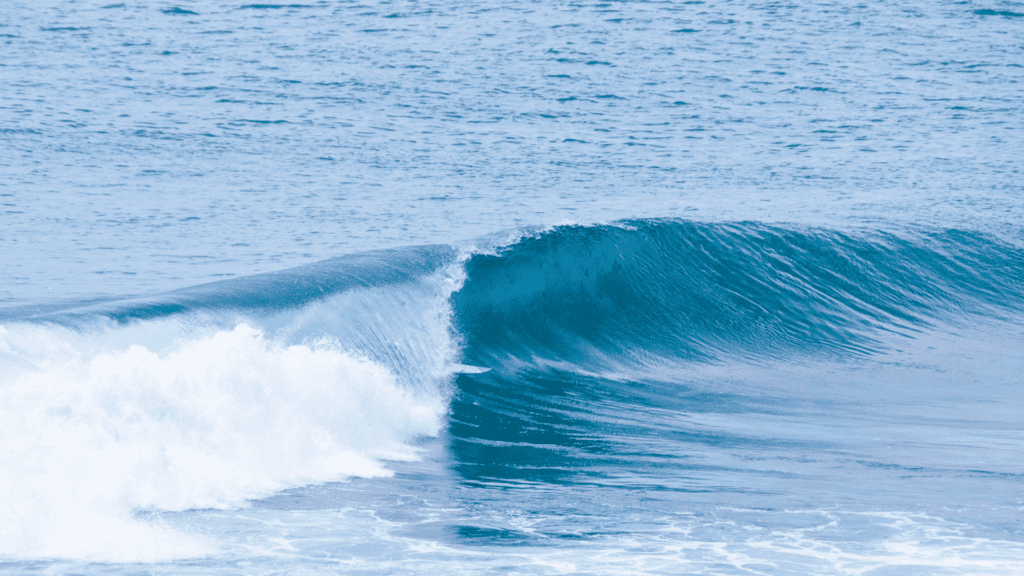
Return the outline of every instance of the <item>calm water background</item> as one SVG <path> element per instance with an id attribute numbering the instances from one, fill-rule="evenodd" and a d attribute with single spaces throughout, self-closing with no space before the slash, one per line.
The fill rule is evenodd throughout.
<path id="1" fill-rule="evenodd" d="M 144 292 L 295 265 L 353 251 L 469 238 L 522 225 L 602 221 L 638 216 L 857 224 L 881 219 L 989 229 L 1020 223 L 1022 98 L 1024 6 L 1014 2 L 706 3 L 664 2 L 313 3 L 301 6 L 212 2 L 185 3 L 9 2 L 0 10 L 3 204 L 4 301 L 78 294 Z"/>

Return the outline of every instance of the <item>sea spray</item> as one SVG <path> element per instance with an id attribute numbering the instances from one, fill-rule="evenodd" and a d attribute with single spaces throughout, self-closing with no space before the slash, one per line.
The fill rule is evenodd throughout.
<path id="1" fill-rule="evenodd" d="M 137 345 L 98 354 L 84 353 L 74 345 L 77 336 L 62 328 L 16 325 L 2 331 L 5 364 L 0 389 L 0 425 L 5 441 L 0 449 L 0 491 L 7 495 L 0 525 L 0 552 L 25 556 L 95 556 L 109 560 L 143 560 L 177 554 L 194 555 L 196 545 L 172 546 L 162 531 L 132 521 L 132 512 L 142 509 L 176 510 L 235 507 L 287 487 L 348 478 L 388 475 L 380 460 L 404 460 L 416 456 L 408 442 L 418 436 L 438 433 L 446 405 L 440 392 L 414 391 L 401 385 L 387 367 L 342 351 L 327 341 L 312 345 L 282 345 L 268 340 L 260 330 L 242 323 L 230 331 L 220 331 L 156 351 Z M 126 535 L 138 540 L 133 547 L 122 545 Z M 105 551 L 118 550 L 113 558 Z"/>
<path id="2" fill-rule="evenodd" d="M 418 458 L 417 438 L 436 435 L 444 424 L 456 351 L 451 325 L 450 293 L 461 285 L 460 266 L 440 262 L 403 268 L 403 260 L 359 256 L 340 269 L 326 265 L 152 297 L 46 314 L 43 321 L 13 320 L 0 327 L 0 493 L 8 495 L 0 506 L 0 555 L 122 562 L 150 561 L 210 555 L 217 547 L 200 537 L 162 527 L 157 517 L 138 519 L 138 512 L 235 508 L 288 487 L 392 474 L 386 462 Z"/>

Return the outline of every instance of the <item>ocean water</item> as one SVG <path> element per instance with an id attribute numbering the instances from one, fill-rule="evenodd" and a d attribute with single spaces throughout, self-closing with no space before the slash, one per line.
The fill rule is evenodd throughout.
<path id="1" fill-rule="evenodd" d="M 0 5 L 0 574 L 625 574 L 1006 575 L 1024 569 L 1024 2 L 820 2 L 318 2 L 300 3 L 7 1 Z"/>

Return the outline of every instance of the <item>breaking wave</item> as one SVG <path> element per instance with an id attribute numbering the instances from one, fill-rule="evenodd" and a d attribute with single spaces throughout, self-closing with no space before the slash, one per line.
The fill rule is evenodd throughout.
<path id="1" fill-rule="evenodd" d="M 143 511 L 236 507 L 292 486 L 390 474 L 385 461 L 417 458 L 416 440 L 453 426 L 455 458 L 471 461 L 471 446 L 458 440 L 474 434 L 506 439 L 499 420 L 529 412 L 539 396 L 512 390 L 525 382 L 510 375 L 522 370 L 571 369 L 590 373 L 612 364 L 642 365 L 654 358 L 696 363 L 800 356 L 839 359 L 883 352 L 894 338 L 911 338 L 931 325 L 974 314 L 1014 316 L 1024 304 L 1024 250 L 983 235 L 955 230 L 894 234 L 774 227 L 755 223 L 715 224 L 678 221 L 637 221 L 598 226 L 566 226 L 524 236 L 506 245 L 468 252 L 441 245 L 352 255 L 298 268 L 145 297 L 12 308 L 0 312 L 0 429 L 0 556 L 65 557 L 111 561 L 147 561 L 215 553 L 215 545 L 198 536 L 173 532 L 138 516 Z M 485 408 L 476 385 L 507 390 Z M 452 375 L 486 368 L 495 373 L 479 379 Z M 568 436 L 551 433 L 536 441 L 568 442 Z"/>

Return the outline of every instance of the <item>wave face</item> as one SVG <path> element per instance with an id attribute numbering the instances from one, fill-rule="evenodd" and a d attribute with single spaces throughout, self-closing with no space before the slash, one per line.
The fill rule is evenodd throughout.
<path id="1" fill-rule="evenodd" d="M 467 263 L 467 283 L 453 298 L 468 362 L 490 366 L 511 357 L 527 363 L 539 360 L 585 364 L 604 359 L 660 357 L 689 360 L 708 360 L 732 357 L 784 357 L 795 353 L 831 357 L 867 354 L 885 347 L 886 334 L 910 335 L 939 319 L 972 312 L 988 314 L 1019 310 L 1024 299 L 1024 251 L 975 233 L 951 230 L 903 236 L 880 233 L 855 234 L 824 230 L 775 227 L 754 223 L 720 224 L 674 221 L 633 221 L 614 226 L 564 227 L 524 240 L 493 255 L 476 255 Z"/>
<path id="2" fill-rule="evenodd" d="M 852 439 L 877 425 L 870 421 L 854 425 L 858 405 L 887 406 L 908 419 L 914 402 L 925 406 L 946 394 L 965 419 L 976 401 L 979 421 L 990 417 L 986 403 L 1003 397 L 1006 373 L 1007 343 L 1021 342 L 1014 330 L 993 339 L 951 365 L 934 357 L 936 347 L 954 351 L 969 338 L 949 336 L 969 326 L 1008 320 L 1019 323 L 1024 300 L 1024 250 L 982 235 L 952 230 L 900 234 L 784 228 L 753 223 L 719 224 L 678 221 L 631 221 L 612 226 L 562 227 L 524 239 L 492 254 L 476 254 L 466 263 L 466 283 L 452 298 L 466 363 L 492 368 L 488 373 L 458 375 L 449 428 L 457 469 L 463 480 L 477 486 L 544 485 L 717 494 L 718 506 L 764 507 L 764 494 L 798 491 L 807 499 L 771 505 L 802 507 L 835 498 L 834 484 L 796 480 L 830 475 L 813 463 L 801 468 L 788 462 L 823 453 L 862 450 L 833 435 L 841 428 Z M 919 486 L 909 488 L 860 465 L 830 464 L 850 477 L 863 479 L 881 491 L 916 494 Z M 826 425 L 810 438 L 804 429 L 785 430 L 810 405 Z M 974 359 L 988 353 L 1004 371 L 980 382 L 975 374 L 989 371 Z M 781 460 L 767 471 L 751 471 L 750 460 Z M 860 462 L 884 461 L 886 457 L 867 453 Z M 862 375 L 866 364 L 888 372 Z M 963 399 L 961 387 L 971 387 L 977 396 Z M 910 367 L 934 364 L 923 376 Z M 957 475 L 933 470 L 938 479 Z M 790 485 L 777 484 L 777 478 L 792 478 Z M 985 468 L 987 475 L 1011 471 Z"/>

